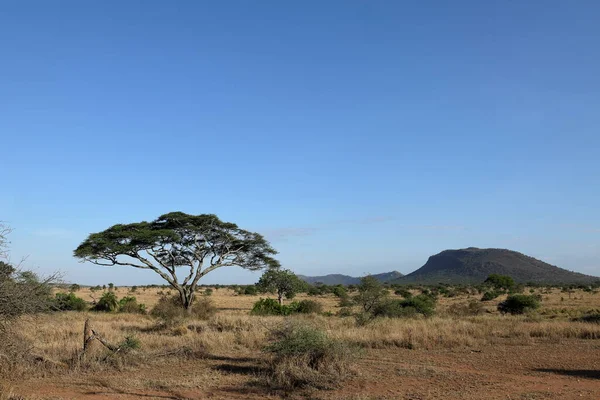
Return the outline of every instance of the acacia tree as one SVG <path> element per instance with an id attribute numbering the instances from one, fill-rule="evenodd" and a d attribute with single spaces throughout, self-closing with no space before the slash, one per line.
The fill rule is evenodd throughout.
<path id="1" fill-rule="evenodd" d="M 194 298 L 194 294 L 199 281 L 205 275 L 218 268 L 229 266 L 237 266 L 251 270 L 279 267 L 279 262 L 271 256 L 278 254 L 261 235 L 240 229 L 236 224 L 221 221 L 215 214 L 190 215 L 180 212 L 172 212 L 158 217 L 155 221 L 115 225 L 102 232 L 91 234 L 74 252 L 74 256 L 81 260 L 104 266 L 128 266 L 136 268 L 152 270 L 177 290 L 183 307 L 190 313 Z M 181 268 L 186 271 L 181 278 L 176 274 Z"/>
<path id="2" fill-rule="evenodd" d="M 262 292 L 275 292 L 278 297 L 278 301 L 280 305 L 283 303 L 283 296 L 291 300 L 301 290 L 306 287 L 306 283 L 302 280 L 290 270 L 267 270 L 261 277 L 256 285 L 257 289 Z"/>

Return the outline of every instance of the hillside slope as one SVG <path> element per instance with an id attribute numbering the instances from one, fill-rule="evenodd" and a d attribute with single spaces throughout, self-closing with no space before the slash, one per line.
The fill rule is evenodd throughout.
<path id="1" fill-rule="evenodd" d="M 504 249 L 490 249 L 468 248 L 455 250 L 446 250 L 430 257 L 425 265 L 413 272 L 401 278 L 394 281 L 394 283 L 408 283 L 431 284 L 441 283 L 458 284 L 468 284 L 481 283 L 492 273 L 512 276 L 518 282 L 524 283 L 531 282 L 548 284 L 569 283 L 588 283 L 599 280 L 600 278 L 573 272 L 557 267 L 515 251 Z"/>
<path id="2" fill-rule="evenodd" d="M 328 285 L 336 285 L 340 284 L 344 285 L 348 285 L 352 284 L 355 285 L 360 283 L 360 277 L 354 277 L 346 275 L 338 274 L 329 274 L 331 275 L 317 276 L 311 276 L 297 275 L 302 279 L 308 283 L 312 284 L 321 283 Z M 394 271 L 390 272 L 370 275 L 383 282 L 390 282 L 402 277 L 404 275 L 399 272 Z"/>

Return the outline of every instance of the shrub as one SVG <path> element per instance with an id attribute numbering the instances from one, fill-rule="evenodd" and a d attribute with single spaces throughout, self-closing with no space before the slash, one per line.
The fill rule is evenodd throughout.
<path id="1" fill-rule="evenodd" d="M 376 307 L 383 301 L 385 300 L 388 292 L 383 286 L 382 283 L 372 276 L 367 276 L 361 279 L 361 282 L 358 286 L 358 293 L 354 298 L 355 303 L 361 307 L 364 312 L 369 312 Z"/>
<path id="2" fill-rule="evenodd" d="M 600 324 L 600 312 L 595 312 L 597 313 L 593 313 L 582 316 L 573 320 L 577 321 L 591 323 L 595 323 Z"/>
<path id="3" fill-rule="evenodd" d="M 322 304 L 316 301 L 312 300 L 303 300 L 299 302 L 298 302 L 294 308 L 294 311 L 298 313 L 310 314 L 313 313 L 322 313 L 323 308 Z"/>
<path id="4" fill-rule="evenodd" d="M 505 301 L 501 302 L 498 306 L 498 310 L 503 314 L 508 313 L 513 314 L 522 314 L 528 311 L 534 310 L 540 308 L 540 302 L 538 297 L 534 296 L 519 294 L 509 295 Z"/>
<path id="5" fill-rule="evenodd" d="M 103 293 L 103 294 L 98 302 L 94 305 L 93 310 L 103 312 L 116 312 L 119 308 L 119 303 L 115 294 L 111 291 Z"/>
<path id="6" fill-rule="evenodd" d="M 435 310 L 435 301 L 432 297 L 424 295 L 419 295 L 407 299 L 399 300 L 388 300 L 380 303 L 371 311 L 374 317 L 380 316 L 394 318 L 400 317 L 413 316 L 417 314 L 421 314 L 425 316 L 432 316 Z"/>
<path id="7" fill-rule="evenodd" d="M 337 314 L 340 317 L 347 317 L 352 316 L 352 309 L 348 307 L 341 307 Z"/>
<path id="8" fill-rule="evenodd" d="M 256 287 L 257 286 L 251 285 L 244 287 L 244 294 L 247 295 L 257 295 L 258 291 Z"/>
<path id="9" fill-rule="evenodd" d="M 355 349 L 340 341 L 329 338 L 325 332 L 306 325 L 288 322 L 281 327 L 271 332 L 270 340 L 271 344 L 263 349 L 271 356 L 267 362 L 268 372 L 266 379 L 270 386 L 287 390 L 308 386 L 320 389 L 327 389 L 337 387 L 348 377 L 352 374 L 352 363 L 358 354 Z"/>
<path id="10" fill-rule="evenodd" d="M 54 301 L 53 308 L 58 311 L 84 311 L 88 308 L 86 302 L 82 299 L 76 296 L 72 293 L 56 293 Z"/>
<path id="11" fill-rule="evenodd" d="M 71 284 L 69 288 L 70 292 L 76 292 L 80 290 L 80 285 L 76 284 Z"/>
<path id="12" fill-rule="evenodd" d="M 348 297 L 348 294 L 346 289 L 344 286 L 338 285 L 333 288 L 333 293 L 336 297 L 340 298 L 344 298 Z"/>
<path id="13" fill-rule="evenodd" d="M 180 323 L 184 320 L 191 317 L 206 320 L 213 316 L 216 312 L 216 308 L 212 300 L 208 296 L 196 297 L 192 305 L 191 313 L 184 309 L 181 300 L 178 295 L 172 296 L 163 295 L 151 311 L 150 315 L 158 320 L 165 325 L 170 326 Z"/>
<path id="14" fill-rule="evenodd" d="M 481 301 L 490 301 L 495 299 L 502 294 L 502 292 L 494 290 L 492 291 L 488 291 L 484 293 L 481 299 Z"/>
<path id="15" fill-rule="evenodd" d="M 285 306 L 280 305 L 277 300 L 269 298 L 260 298 L 254 305 L 251 311 L 251 314 L 256 315 L 283 315 L 284 312 L 283 307 Z"/>
<path id="16" fill-rule="evenodd" d="M 479 302 L 475 300 L 470 300 L 472 301 L 461 303 L 456 303 L 450 306 L 447 311 L 449 315 L 458 316 L 471 316 L 480 315 L 485 313 L 485 309 L 483 305 Z"/>
<path id="17" fill-rule="evenodd" d="M 483 283 L 490 285 L 496 289 L 503 289 L 510 290 L 515 286 L 515 282 L 513 278 L 509 276 L 496 274 L 491 274 Z"/>
<path id="18" fill-rule="evenodd" d="M 213 294 L 213 290 L 212 288 L 208 288 L 204 290 L 203 293 L 206 296 L 211 296 Z"/>
<path id="19" fill-rule="evenodd" d="M 141 343 L 139 339 L 138 339 L 134 336 L 128 336 L 116 347 L 120 348 L 121 351 L 125 353 L 130 351 L 133 350 L 139 349 L 141 347 Z"/>
<path id="20" fill-rule="evenodd" d="M 146 314 L 146 308 L 145 304 L 138 304 L 136 297 L 132 296 L 127 296 L 122 298 L 119 302 L 119 312 L 130 313 L 135 313 Z"/>
<path id="21" fill-rule="evenodd" d="M 412 297 L 412 293 L 408 290 L 402 288 L 395 290 L 394 294 L 401 296 L 405 298 L 409 298 Z"/>

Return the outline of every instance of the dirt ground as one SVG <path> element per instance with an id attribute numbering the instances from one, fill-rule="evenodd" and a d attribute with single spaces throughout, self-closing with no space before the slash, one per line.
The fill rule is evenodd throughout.
<path id="1" fill-rule="evenodd" d="M 413 400 L 442 399 L 600 399 L 600 343 L 596 341 L 565 340 L 560 343 L 537 343 L 525 346 L 503 345 L 480 348 L 453 350 L 414 350 L 394 348 L 381 350 L 369 350 L 357 365 L 358 375 L 344 384 L 341 389 L 328 391 L 299 391 L 292 393 L 276 393 L 255 383 L 261 367 L 258 354 L 213 355 L 203 359 L 191 360 L 178 360 L 172 364 L 155 368 L 149 366 L 130 371 L 71 376 L 67 375 L 44 379 L 23 381 L 14 387 L 14 391 L 24 396 L 47 399 L 259 399 L 267 398 L 330 399 L 409 399 Z M 196 388 L 186 387 L 186 379 L 203 375 L 203 384 Z"/>
<path id="2" fill-rule="evenodd" d="M 101 330 L 116 340 L 125 333 L 136 329 L 145 346 L 145 354 L 154 354 L 153 350 L 178 348 L 203 339 L 213 347 L 207 353 L 184 357 L 150 358 L 141 363 L 97 370 L 68 370 L 10 382 L 0 394 L 0 399 L 277 399 L 365 400 L 386 399 L 420 400 L 431 399 L 600 399 L 600 335 L 597 328 L 570 321 L 573 313 L 600 307 L 600 294 L 579 293 L 568 295 L 557 290 L 544 294 L 543 307 L 538 316 L 543 322 L 502 318 L 491 315 L 464 326 L 456 338 L 448 326 L 464 324 L 464 320 L 449 318 L 427 322 L 429 328 L 419 331 L 419 323 L 400 320 L 349 333 L 345 336 L 361 339 L 363 335 L 374 335 L 373 339 L 363 339 L 378 345 L 365 348 L 355 367 L 356 375 L 334 390 L 301 389 L 286 394 L 261 385 L 259 377 L 264 371 L 260 339 L 252 327 L 263 325 L 262 320 L 246 316 L 257 296 L 234 296 L 231 290 L 220 289 L 212 295 L 225 322 L 240 319 L 244 324 L 252 324 L 244 339 L 243 333 L 212 331 L 175 336 L 142 332 L 153 323 L 145 317 L 128 315 L 91 315 Z M 84 314 L 74 313 L 57 316 L 45 316 L 28 337 L 52 360 L 66 359 L 79 346 Z M 411 348 L 389 344 L 385 339 L 403 330 L 409 335 L 417 336 L 428 333 L 427 340 L 415 341 L 419 346 Z M 139 300 L 151 306 L 156 302 L 160 288 L 135 292 Z M 338 317 L 315 320 L 324 325 L 328 323 L 340 332 L 347 332 L 352 326 L 340 323 Z M 332 296 L 317 297 L 327 311 L 337 312 L 339 302 Z M 440 313 L 456 302 L 469 300 L 465 298 L 443 298 L 438 306 Z M 78 294 L 87 300 L 96 295 L 83 288 Z M 483 341 L 481 332 L 487 332 L 494 337 Z M 548 336 L 534 330 L 554 329 Z M 119 288 L 119 297 L 128 294 L 127 288 Z M 492 311 L 497 302 L 486 305 Z"/>

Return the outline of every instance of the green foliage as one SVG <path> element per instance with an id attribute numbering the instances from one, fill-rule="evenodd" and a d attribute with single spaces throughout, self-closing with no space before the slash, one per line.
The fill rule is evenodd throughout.
<path id="1" fill-rule="evenodd" d="M 137 290 L 137 286 L 133 285 L 135 286 L 133 286 L 130 288 L 130 292 L 135 293 Z"/>
<path id="2" fill-rule="evenodd" d="M 354 298 L 354 302 L 361 307 L 364 312 L 369 312 L 373 309 L 387 297 L 387 291 L 381 282 L 372 276 L 366 276 L 361 279 L 361 283 L 357 287 L 358 293 Z"/>
<path id="3" fill-rule="evenodd" d="M 82 260 L 102 265 L 127 265 L 143 269 L 150 269 L 155 271 L 182 295 L 182 308 L 191 308 L 198 282 L 206 273 L 221 267 L 237 266 L 251 270 L 279 267 L 279 262 L 272 257 L 277 253 L 261 235 L 240 229 L 237 225 L 221 221 L 215 214 L 190 215 L 180 212 L 172 212 L 160 216 L 155 221 L 115 225 L 99 233 L 92 233 L 74 250 L 74 256 Z M 176 273 L 179 268 L 185 269 L 185 279 L 178 279 Z M 130 259 L 127 264 L 121 263 L 120 256 L 126 256 Z"/>
<path id="4" fill-rule="evenodd" d="M 322 305 L 316 301 L 308 300 L 303 300 L 299 302 L 293 302 L 288 305 L 281 305 L 276 300 L 269 298 L 260 298 L 254 305 L 251 311 L 251 315 L 282 315 L 287 316 L 296 313 L 302 313 L 306 314 L 313 313 L 322 313 Z"/>
<path id="5" fill-rule="evenodd" d="M 213 289 L 211 288 L 206 288 L 203 292 L 204 295 L 207 296 L 211 296 L 213 293 Z"/>
<path id="6" fill-rule="evenodd" d="M 136 297 L 132 296 L 127 296 L 119 300 L 119 312 L 128 313 L 135 313 L 146 314 L 146 308 L 145 304 L 138 304 Z"/>
<path id="7" fill-rule="evenodd" d="M 430 316 L 434 314 L 436 302 L 433 297 L 421 294 L 407 299 L 399 300 L 396 299 L 383 301 L 377 304 L 372 310 L 371 314 L 375 317 L 387 317 L 394 318 L 412 316 L 419 314 L 426 316 Z"/>
<path id="8" fill-rule="evenodd" d="M 297 313 L 309 314 L 314 313 L 320 314 L 323 310 L 322 304 L 316 301 L 312 300 L 303 300 L 294 304 L 294 308 Z"/>
<path id="9" fill-rule="evenodd" d="M 122 352 L 126 353 L 127 352 L 141 348 L 141 341 L 137 338 L 134 336 L 126 336 L 123 342 L 119 343 L 118 348 L 120 348 Z"/>
<path id="10" fill-rule="evenodd" d="M 112 290 L 114 289 L 114 285 L 113 283 L 109 283 L 108 286 L 109 290 L 113 291 Z"/>
<path id="11" fill-rule="evenodd" d="M 113 291 L 109 291 L 104 293 L 99 300 L 92 309 L 95 311 L 106 312 L 114 312 L 118 311 L 119 307 L 119 303 L 116 296 Z"/>
<path id="12" fill-rule="evenodd" d="M 503 292 L 498 290 L 491 290 L 493 291 L 488 291 L 484 293 L 481 299 L 481 301 L 490 301 L 495 299 L 501 295 L 503 294 Z"/>
<path id="13" fill-rule="evenodd" d="M 58 311 L 83 311 L 87 310 L 87 303 L 82 299 L 78 297 L 73 293 L 56 293 L 54 301 L 52 308 Z"/>
<path id="14" fill-rule="evenodd" d="M 540 306 L 540 301 L 537 296 L 533 295 L 514 294 L 509 296 L 505 301 L 501 302 L 498 306 L 498 311 L 504 314 L 506 313 L 515 314 L 522 314 L 528 311 L 537 310 Z"/>
<path id="15" fill-rule="evenodd" d="M 257 289 L 262 293 L 276 293 L 280 304 L 282 303 L 282 299 L 284 296 L 288 299 L 294 298 L 297 293 L 301 291 L 306 287 L 306 283 L 295 275 L 291 270 L 270 269 L 263 274 L 256 285 Z"/>
<path id="16" fill-rule="evenodd" d="M 243 293 L 246 295 L 255 295 L 259 292 L 258 291 L 255 285 L 250 285 L 245 287 Z"/>
<path id="17" fill-rule="evenodd" d="M 80 290 L 80 285 L 76 284 L 71 284 L 69 288 L 70 292 L 76 292 Z"/>
<path id="18" fill-rule="evenodd" d="M 409 290 L 402 288 L 400 288 L 394 291 L 395 294 L 401 296 L 405 298 L 409 298 L 413 296 L 411 292 Z"/>
<path id="19" fill-rule="evenodd" d="M 503 275 L 495 274 L 490 274 L 483 284 L 487 284 L 498 290 L 502 289 L 507 290 L 511 290 L 515 286 L 515 282 L 512 277 Z"/>
<path id="20" fill-rule="evenodd" d="M 348 293 L 345 287 L 341 285 L 338 285 L 333 288 L 333 293 L 336 297 L 340 298 L 344 298 L 348 297 Z"/>
<path id="21" fill-rule="evenodd" d="M 255 315 L 286 315 L 284 309 L 287 308 L 279 304 L 275 299 L 267 298 L 261 298 L 254 304 L 250 314 Z"/>

